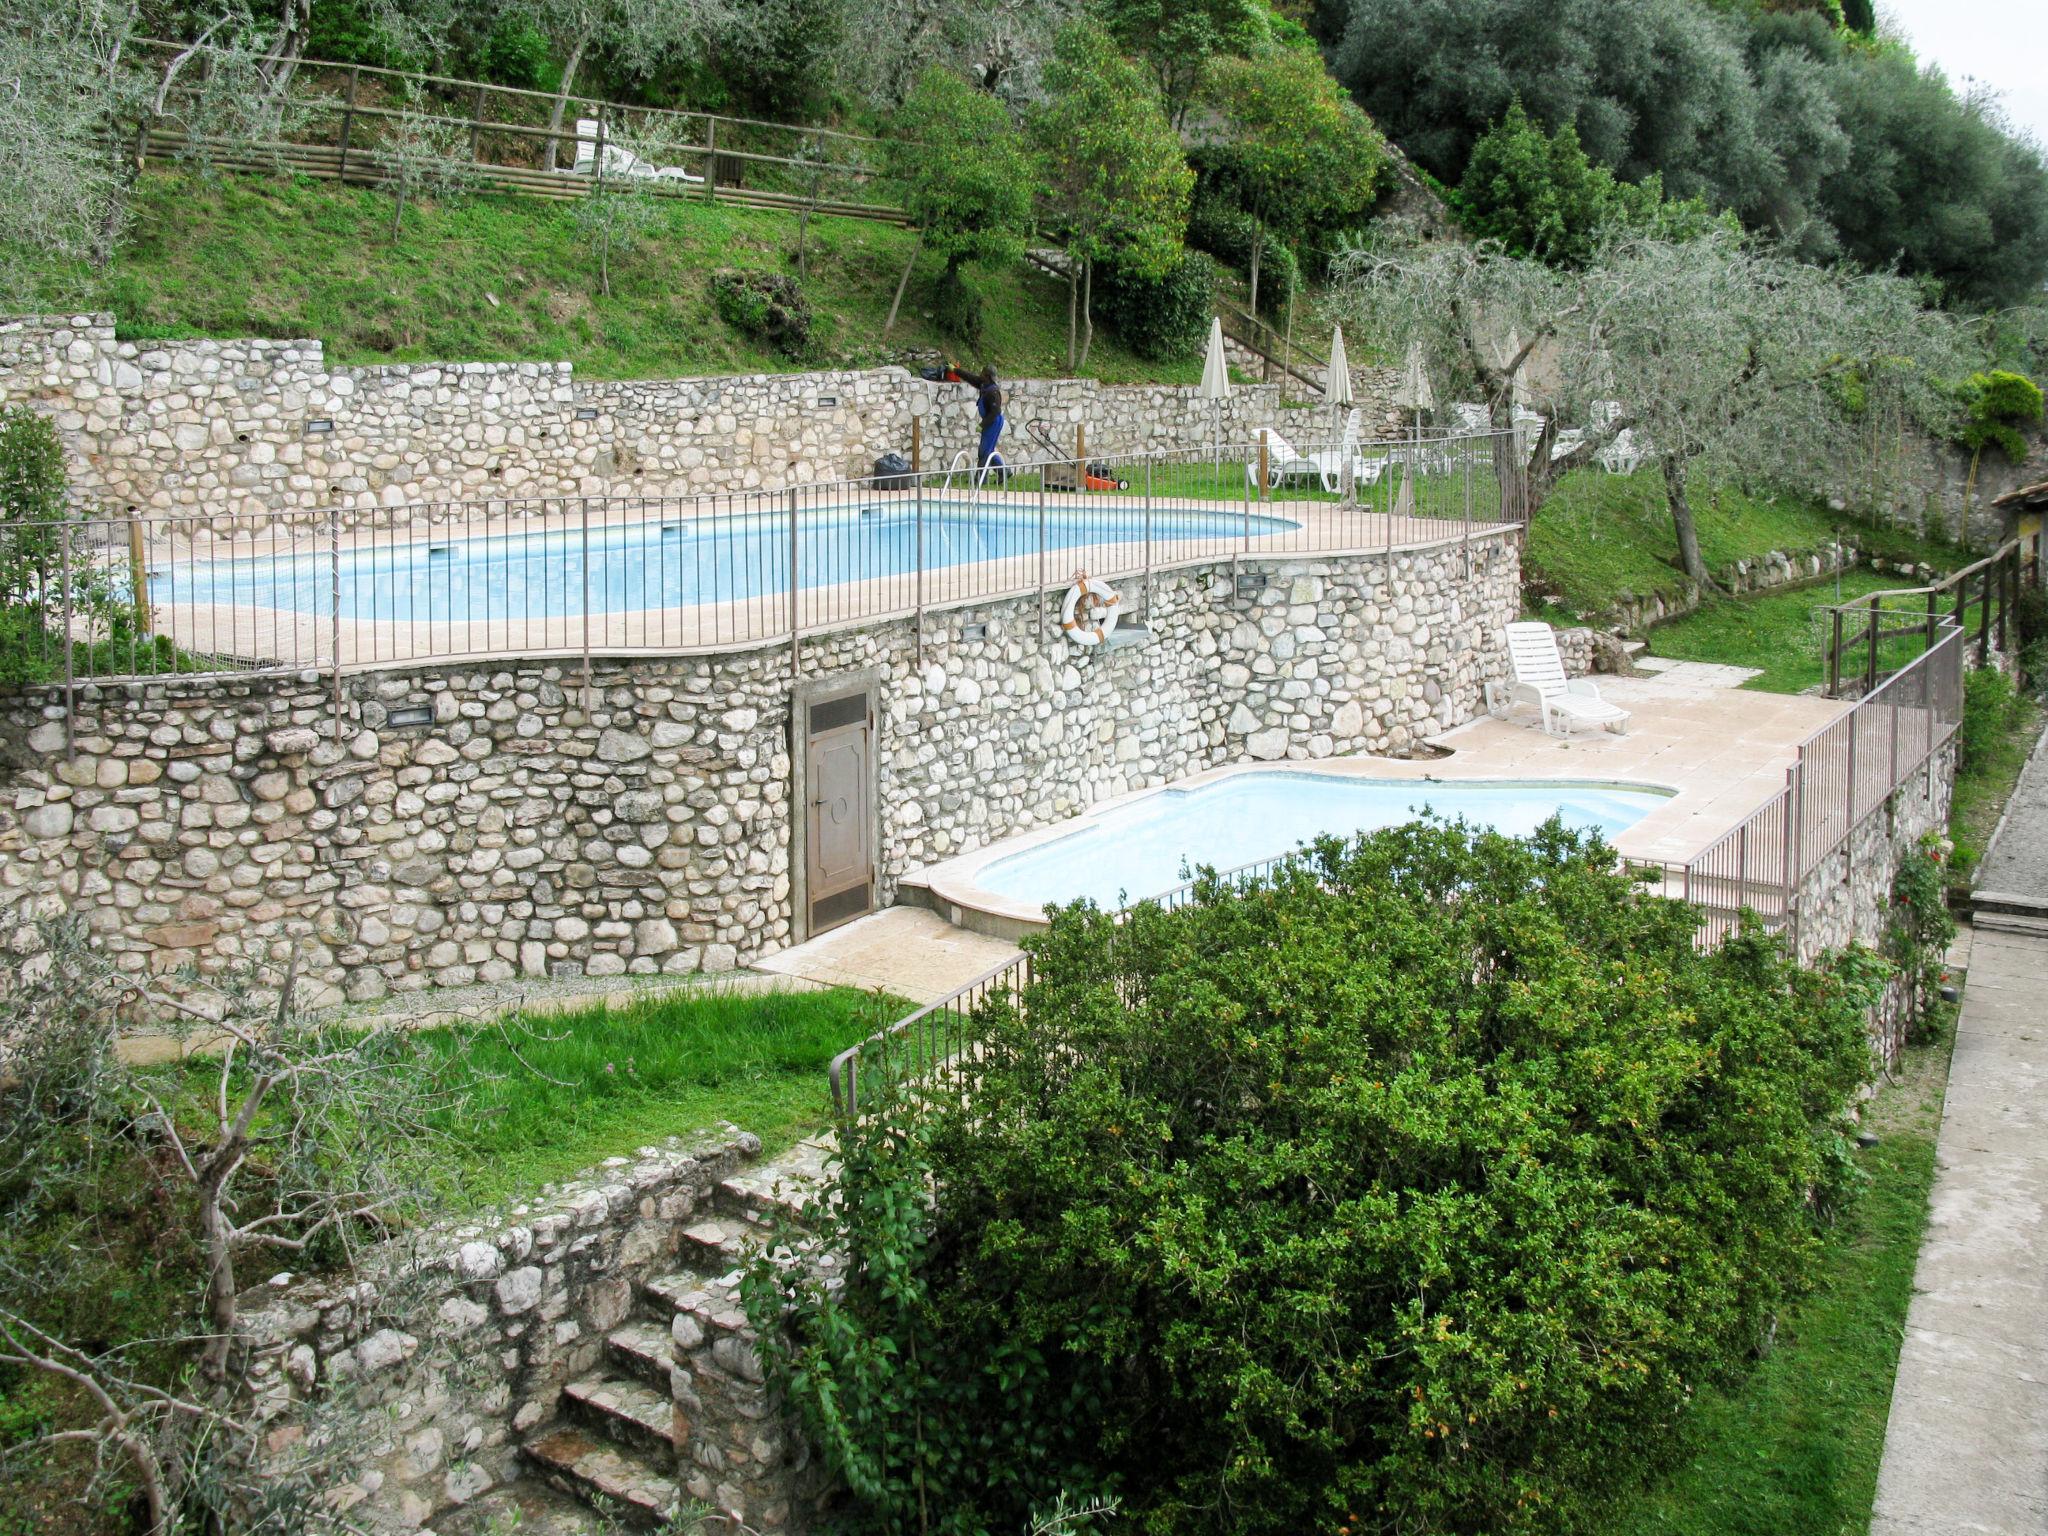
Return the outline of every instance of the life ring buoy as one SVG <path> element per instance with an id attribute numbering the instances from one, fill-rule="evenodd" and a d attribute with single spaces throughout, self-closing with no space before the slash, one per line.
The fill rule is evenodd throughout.
<path id="1" fill-rule="evenodd" d="M 1088 577 L 1084 572 L 1077 572 L 1072 585 L 1065 596 L 1061 612 L 1061 626 L 1068 639 L 1080 646 L 1091 647 L 1104 643 L 1117 626 L 1120 614 L 1120 594 L 1105 582 Z"/>

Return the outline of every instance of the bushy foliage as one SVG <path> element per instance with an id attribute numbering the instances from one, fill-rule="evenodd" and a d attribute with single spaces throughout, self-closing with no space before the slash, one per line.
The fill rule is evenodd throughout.
<path id="1" fill-rule="evenodd" d="M 1964 673 L 1964 705 L 1957 737 L 1957 772 L 1967 772 L 1980 766 L 1995 752 L 2000 742 L 2020 716 L 2022 701 L 2010 678 L 1996 667 L 1980 667 Z"/>
<path id="2" fill-rule="evenodd" d="M 1875 269 L 1894 263 L 1940 280 L 1956 300 L 1977 304 L 2025 302 L 2048 273 L 2048 180 L 2038 148 L 2011 134 L 1986 100 L 1959 97 L 1937 73 L 1921 71 L 1905 49 L 1856 40 L 1811 8 L 1708 6 L 1693 0 L 1352 0 L 1333 66 L 1383 128 L 1427 171 L 1452 184 L 1461 178 L 1476 142 L 1518 97 L 1535 121 L 1554 131 L 1571 125 L 1590 158 L 1630 183 L 1658 173 L 1674 198 L 1704 197 L 1810 259 L 1846 255 Z"/>
<path id="3" fill-rule="evenodd" d="M 892 120 L 888 156 L 890 171 L 903 188 L 906 210 L 928 246 L 944 256 L 951 271 L 967 262 L 1004 263 L 1019 258 L 1032 209 L 1034 186 L 1030 157 L 1009 113 L 996 97 L 974 89 L 952 72 L 935 67 L 927 69 Z"/>
<path id="4" fill-rule="evenodd" d="M 1639 896 L 1604 846 L 1552 824 L 1528 842 L 1427 822 L 1314 848 L 1295 865 L 1241 889 L 1206 880 L 1184 909 L 1141 905 L 1120 922 L 1086 904 L 1053 913 L 1020 1007 L 999 998 L 976 1017 L 984 1038 L 970 1100 L 846 1130 L 847 1181 L 826 1242 L 848 1259 L 834 1288 L 765 1268 L 754 1277 L 754 1316 L 797 1302 L 795 1343 L 769 1364 L 836 1466 L 863 1468 L 856 1529 L 976 1532 L 1012 1530 L 1057 1487 L 1118 1493 L 1133 1529 L 1160 1532 L 1571 1531 L 1672 1447 L 1694 1391 L 1742 1372 L 1814 1258 L 1817 1213 L 1840 1192 L 1837 1117 L 1868 1063 L 1863 1018 L 1875 978 L 1802 969 L 1754 930 L 1701 953 L 1688 908 Z"/>
<path id="5" fill-rule="evenodd" d="M 1702 199 L 1667 202 L 1657 173 L 1632 186 L 1588 158 L 1572 125 L 1547 135 L 1516 99 L 1505 116 L 1476 142 L 1454 202 L 1466 229 L 1478 237 L 1498 241 L 1506 252 L 1573 267 L 1590 260 L 1606 234 L 1621 226 L 1686 239 L 1710 226 L 1715 218 Z"/>
<path id="6" fill-rule="evenodd" d="M 1263 40 L 1268 29 L 1263 7 L 1248 0 L 1099 0 L 1096 13 L 1119 46 L 1151 67 L 1168 114 L 1178 125 L 1184 118 L 1208 61 L 1215 56 L 1247 53 Z"/>
<path id="7" fill-rule="evenodd" d="M 1930 845 L 1910 851 L 1902 860 L 1894 878 L 1891 910 L 1884 937 L 1884 954 L 1900 984 L 1904 1039 L 1913 1044 L 1930 1038 L 1939 1014 L 1939 984 L 1945 972 L 1947 950 L 1959 931 L 1946 903 L 1946 880 L 1940 853 Z"/>
<path id="8" fill-rule="evenodd" d="M 1114 264 L 1105 265 L 1097 275 L 1096 298 L 1100 313 L 1133 352 L 1152 361 L 1175 362 L 1202 355 L 1214 309 L 1217 269 L 1215 261 L 1202 251 L 1190 250 L 1161 278 L 1127 273 Z"/>
<path id="9" fill-rule="evenodd" d="M 1958 440 L 1975 455 L 1994 445 L 2015 465 L 2025 461 L 2030 446 L 2023 429 L 2042 422 L 2044 411 L 2042 391 L 2031 379 L 2011 371 L 1995 369 L 1972 374 L 1960 389 L 1964 413 Z"/>
<path id="10" fill-rule="evenodd" d="M 714 273 L 711 280 L 712 297 L 721 317 L 736 329 L 774 345 L 793 358 L 801 356 L 809 343 L 813 321 L 811 306 L 794 276 L 751 270 L 727 268 Z"/>

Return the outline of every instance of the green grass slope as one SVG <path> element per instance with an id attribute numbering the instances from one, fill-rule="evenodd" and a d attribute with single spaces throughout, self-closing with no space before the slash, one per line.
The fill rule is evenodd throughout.
<path id="1" fill-rule="evenodd" d="M 153 170 L 140 185 L 133 228 L 108 270 L 45 268 L 32 291 L 7 295 L 0 311 L 109 308 L 127 337 L 318 337 L 332 362 L 564 360 L 592 378 L 656 377 L 880 364 L 917 349 L 944 349 L 963 359 L 988 358 L 1014 377 L 1064 372 L 1068 291 L 1062 282 L 1026 265 L 970 276 L 984 300 L 982 346 L 942 333 L 933 316 L 941 262 L 921 259 L 886 350 L 879 335 L 914 234 L 870 221 L 820 217 L 810 221 L 806 290 L 817 320 L 812 352 L 799 361 L 765 348 L 727 325 L 711 303 L 708 279 L 721 266 L 793 272 L 799 221 L 792 215 L 677 198 L 661 200 L 659 224 L 636 248 L 612 258 L 612 297 L 601 296 L 596 253 L 568 203 L 490 194 L 410 208 L 393 242 L 391 198 L 381 192 L 298 178 L 227 175 L 209 181 Z M 1138 359 L 1099 324 L 1087 371 L 1107 382 L 1195 382 L 1200 360 L 1164 366 Z"/>
<path id="2" fill-rule="evenodd" d="M 1527 584 L 1571 616 L 1603 617 L 1620 597 L 1677 592 L 1682 586 L 1675 535 L 1659 473 L 1647 468 L 1629 477 L 1581 469 L 1563 480 L 1532 523 L 1525 559 Z M 1774 551 L 1810 551 L 1846 535 L 1869 553 L 1945 566 L 1955 563 L 1954 551 L 1899 530 L 1869 524 L 1814 503 L 1717 487 L 1692 497 L 1701 552 L 1711 571 Z"/>

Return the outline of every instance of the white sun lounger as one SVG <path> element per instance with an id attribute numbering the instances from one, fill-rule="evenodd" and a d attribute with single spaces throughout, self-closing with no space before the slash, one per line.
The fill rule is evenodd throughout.
<path id="1" fill-rule="evenodd" d="M 1276 489 L 1291 479 L 1321 478 L 1321 467 L 1314 458 L 1301 454 L 1287 438 L 1276 429 L 1266 428 L 1265 433 L 1267 473 L 1266 490 Z M 1257 460 L 1255 456 L 1246 463 L 1245 470 L 1248 482 L 1256 487 L 1258 480 Z"/>
<path id="2" fill-rule="evenodd" d="M 1552 627 L 1540 622 L 1515 622 L 1505 628 L 1513 680 L 1506 697 L 1506 709 L 1525 702 L 1534 704 L 1540 712 L 1542 727 L 1546 734 L 1568 734 L 1579 725 L 1595 725 L 1625 735 L 1630 713 L 1603 698 L 1591 679 L 1567 679 Z M 1498 712 L 1498 685 L 1488 684 L 1488 706 Z"/>
<path id="3" fill-rule="evenodd" d="M 681 167 L 657 167 L 614 142 L 606 142 L 603 148 L 604 175 L 626 179 L 669 181 L 702 185 L 704 178 Z M 578 119 L 577 124 L 577 152 L 570 174 L 593 175 L 596 167 L 600 125 L 597 119 Z"/>
<path id="4" fill-rule="evenodd" d="M 1265 432 L 1267 449 L 1267 490 L 1277 489 L 1289 480 L 1315 479 L 1329 495 L 1342 494 L 1345 459 L 1350 458 L 1355 487 L 1373 485 L 1385 469 L 1385 460 L 1364 458 L 1358 451 L 1358 414 L 1355 409 L 1348 417 L 1342 447 L 1302 453 L 1280 432 L 1269 427 Z M 1256 459 L 1246 463 L 1247 482 L 1257 486 Z"/>

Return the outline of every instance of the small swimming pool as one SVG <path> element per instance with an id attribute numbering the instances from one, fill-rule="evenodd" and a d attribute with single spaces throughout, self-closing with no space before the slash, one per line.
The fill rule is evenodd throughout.
<path id="1" fill-rule="evenodd" d="M 577 615 L 587 611 L 617 613 L 748 599 L 788 592 L 793 577 L 788 516 L 752 513 L 592 527 L 586 537 L 581 527 L 474 537 L 420 538 L 343 552 L 335 571 L 326 552 L 168 562 L 151 574 L 158 600 L 172 605 L 218 605 L 326 615 L 338 601 L 343 619 L 397 622 L 468 622 Z M 915 503 L 906 500 L 799 516 L 794 577 L 799 590 L 910 574 L 925 571 L 1037 554 L 1042 519 L 1036 506 L 925 500 L 921 522 Z M 1149 521 L 1142 504 L 1098 502 L 1044 513 L 1045 546 L 1053 551 L 1143 540 Z M 1284 519 L 1155 503 L 1148 525 L 1153 541 L 1255 537 L 1298 528 Z"/>
<path id="2" fill-rule="evenodd" d="M 1320 835 L 1345 837 L 1414 820 L 1426 810 L 1515 836 L 1528 836 L 1554 815 L 1571 828 L 1599 832 L 1610 840 L 1671 797 L 1671 791 L 1607 784 L 1560 782 L 1438 782 L 1370 779 L 1279 769 L 1258 769 L 1228 776 L 1197 787 L 1159 791 L 1089 817 L 1064 836 L 985 864 L 972 879 L 982 892 L 1035 907 L 1087 898 L 1108 910 L 1174 889 L 1199 865 L 1226 870 L 1277 857 Z"/>

